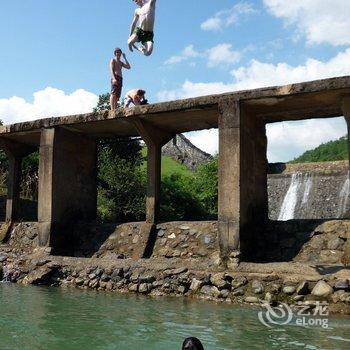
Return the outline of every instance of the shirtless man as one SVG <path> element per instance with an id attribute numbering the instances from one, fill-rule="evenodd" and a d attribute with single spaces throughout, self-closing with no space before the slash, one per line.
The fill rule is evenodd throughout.
<path id="1" fill-rule="evenodd" d="M 129 91 L 128 91 L 124 99 L 124 107 L 129 107 L 131 103 L 135 105 L 144 105 L 148 103 L 148 102 L 145 98 L 145 90 L 139 89 L 134 89 Z"/>
<path id="2" fill-rule="evenodd" d="M 114 52 L 115 57 L 110 61 L 111 84 L 111 88 L 110 101 L 111 110 L 113 111 L 117 108 L 117 104 L 120 98 L 122 89 L 123 82 L 122 73 L 122 68 L 130 69 L 131 67 L 125 55 L 120 48 L 116 48 Z M 121 61 L 121 56 L 123 56 L 125 62 Z"/>
<path id="3" fill-rule="evenodd" d="M 154 29 L 156 0 L 133 0 L 139 7 L 135 11 L 131 26 L 130 36 L 128 40 L 128 45 L 131 52 L 134 48 L 141 52 L 146 56 L 152 55 L 153 47 L 153 39 L 154 35 L 153 31 Z M 139 47 L 135 45 L 137 42 L 141 42 L 142 45 Z"/>

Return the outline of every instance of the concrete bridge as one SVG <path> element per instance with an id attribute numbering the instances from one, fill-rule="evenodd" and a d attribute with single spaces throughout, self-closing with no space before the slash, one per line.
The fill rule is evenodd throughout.
<path id="1" fill-rule="evenodd" d="M 267 174 L 267 143 L 265 124 L 282 121 L 345 116 L 349 127 L 350 115 L 350 76 L 276 87 L 258 89 L 155 104 L 126 109 L 118 109 L 115 113 L 107 112 L 43 119 L 0 127 L 0 145 L 9 157 L 9 176 L 6 209 L 6 222 L 18 221 L 19 189 L 21 170 L 21 158 L 40 148 L 38 209 L 39 241 L 41 246 L 48 246 L 58 249 L 65 245 L 61 228 L 69 219 L 92 220 L 96 217 L 96 141 L 102 138 L 118 136 L 141 136 L 148 146 L 148 176 L 145 233 L 149 235 L 159 216 L 161 165 L 161 147 L 177 134 L 190 131 L 212 128 L 219 128 L 219 193 L 218 216 L 219 239 L 222 258 L 229 263 L 236 263 L 241 253 L 249 251 L 249 241 L 256 239 L 254 227 L 268 221 Z"/>

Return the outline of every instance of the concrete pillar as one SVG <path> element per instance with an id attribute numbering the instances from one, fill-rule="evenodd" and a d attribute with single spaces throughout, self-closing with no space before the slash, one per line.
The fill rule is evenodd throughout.
<path id="1" fill-rule="evenodd" d="M 5 217 L 7 222 L 12 222 L 18 219 L 19 210 L 20 204 L 20 190 L 21 172 L 21 168 L 22 158 L 26 156 L 35 151 L 35 148 L 21 143 L 6 139 L 0 139 L 0 146 L 5 152 L 8 157 L 9 166 L 8 173 L 7 190 L 6 211 L 6 215 Z"/>
<path id="2" fill-rule="evenodd" d="M 59 229 L 72 222 L 78 220 L 90 220 L 96 217 L 97 196 L 96 175 L 96 145 L 95 141 L 61 128 L 42 129 L 40 143 L 39 178 L 38 211 L 39 233 L 39 246 L 51 246 L 58 251 L 67 251 L 70 237 L 68 231 Z"/>
<path id="3" fill-rule="evenodd" d="M 218 217 L 219 239 L 222 260 L 230 267 L 236 265 L 240 256 L 251 258 L 257 233 L 256 228 L 263 227 L 268 218 L 267 171 L 267 161 L 266 156 L 267 142 L 264 122 L 259 120 L 255 115 L 246 110 L 243 105 L 231 98 L 226 98 L 219 102 L 219 159 L 218 182 Z"/>
<path id="4" fill-rule="evenodd" d="M 9 167 L 8 172 L 7 194 L 6 205 L 6 222 L 12 222 L 17 220 L 19 211 L 20 199 L 20 190 L 21 168 L 22 157 L 17 157 L 11 154 L 8 154 Z"/>
<path id="5" fill-rule="evenodd" d="M 162 146 L 171 140 L 174 135 L 171 134 L 164 130 L 158 128 L 143 120 L 138 119 L 133 121 L 133 124 L 145 142 L 148 148 L 147 157 L 147 187 L 146 210 L 146 223 L 156 224 L 159 218 L 160 204 L 161 170 L 161 150 Z"/>
<path id="6" fill-rule="evenodd" d="M 240 244 L 240 182 L 241 178 L 240 167 L 241 139 L 240 138 L 240 109 L 239 102 L 233 99 L 224 99 L 219 104 L 219 119 L 218 123 L 219 129 L 219 156 L 218 179 L 218 223 L 219 241 L 221 256 L 225 264 L 229 266 L 238 262 Z"/>

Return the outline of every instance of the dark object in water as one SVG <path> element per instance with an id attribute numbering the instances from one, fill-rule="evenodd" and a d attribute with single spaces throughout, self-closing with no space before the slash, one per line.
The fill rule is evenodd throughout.
<path id="1" fill-rule="evenodd" d="M 192 337 L 188 337 L 190 338 L 186 338 L 183 343 L 182 350 L 204 350 L 204 348 L 201 342 L 198 338 Z"/>

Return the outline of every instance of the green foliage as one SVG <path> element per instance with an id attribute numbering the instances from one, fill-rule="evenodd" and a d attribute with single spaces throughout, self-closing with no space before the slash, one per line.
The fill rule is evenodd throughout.
<path id="1" fill-rule="evenodd" d="M 144 173 L 140 168 L 137 163 L 125 158 L 113 154 L 112 149 L 104 148 L 99 155 L 98 178 L 99 182 L 98 191 L 98 210 L 100 218 L 104 221 L 115 221 L 119 222 L 140 220 L 144 220 L 145 206 L 145 190 L 146 178 Z"/>
<path id="2" fill-rule="evenodd" d="M 312 150 L 307 151 L 300 156 L 292 160 L 290 163 L 320 162 L 327 161 L 348 160 L 348 143 L 347 136 L 343 136 L 337 140 L 328 142 L 321 145 Z"/>
<path id="3" fill-rule="evenodd" d="M 166 221 L 179 220 L 198 220 L 206 218 L 207 214 L 196 196 L 194 196 L 191 190 L 191 178 L 175 172 L 173 175 L 163 176 L 161 190 L 161 219 Z"/>
<path id="4" fill-rule="evenodd" d="M 195 173 L 194 178 L 192 189 L 192 193 L 196 195 L 201 205 L 209 216 L 212 217 L 217 215 L 218 207 L 217 208 L 218 198 L 218 156 L 215 156 L 211 161 L 200 166 Z"/>
<path id="5" fill-rule="evenodd" d="M 97 104 L 93 111 L 95 112 L 93 113 L 99 112 L 110 109 L 110 94 L 108 93 L 104 94 L 99 95 L 99 99 Z"/>
<path id="6" fill-rule="evenodd" d="M 165 176 L 169 176 L 175 173 L 190 177 L 194 175 L 193 174 L 187 167 L 182 164 L 180 164 L 168 156 L 162 156 L 161 163 L 161 170 L 162 178 Z M 146 172 L 147 166 L 147 148 L 145 145 L 142 149 L 143 162 L 142 162 L 141 166 Z"/>

